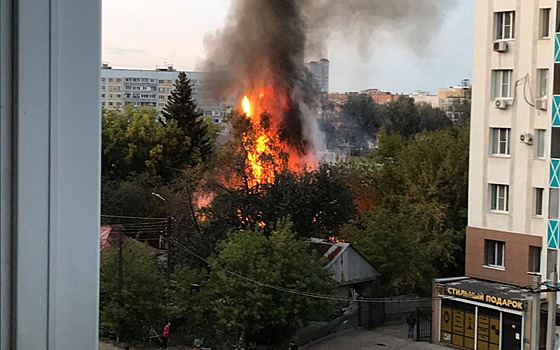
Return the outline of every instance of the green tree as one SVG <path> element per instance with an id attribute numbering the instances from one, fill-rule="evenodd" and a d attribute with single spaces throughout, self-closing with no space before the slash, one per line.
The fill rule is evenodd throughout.
<path id="1" fill-rule="evenodd" d="M 185 168 L 188 163 L 188 156 L 191 145 L 191 140 L 178 126 L 176 120 L 169 121 L 165 127 L 157 122 L 157 113 L 155 109 L 147 108 L 135 108 L 131 105 L 126 105 L 122 114 L 117 112 L 104 110 L 102 117 L 102 175 L 104 181 L 113 180 L 122 180 L 145 173 L 160 177 L 168 182 L 177 171 Z"/>
<path id="2" fill-rule="evenodd" d="M 211 259 L 210 265 L 212 273 L 208 287 L 212 292 L 218 323 L 233 339 L 260 344 L 278 344 L 289 339 L 292 334 L 312 320 L 319 320 L 331 311 L 331 303 L 323 299 L 310 297 L 283 291 L 268 287 L 270 285 L 302 292 L 330 295 L 334 292 L 334 281 L 327 270 L 323 268 L 322 261 L 307 252 L 308 244 L 296 239 L 290 221 L 285 219 L 279 222 L 268 239 L 261 231 L 248 230 L 237 232 L 231 235 L 218 246 L 217 255 Z"/>
<path id="3" fill-rule="evenodd" d="M 165 125 L 172 121 L 176 121 L 178 126 L 191 141 L 188 153 L 188 165 L 195 166 L 208 161 L 212 153 L 214 142 L 214 138 L 208 124 L 198 111 L 192 96 L 192 88 L 190 80 L 184 72 L 180 72 L 176 81 L 170 97 L 163 111 L 163 116 L 162 123 Z"/>
<path id="4" fill-rule="evenodd" d="M 407 138 L 412 137 L 420 131 L 420 116 L 415 104 L 414 99 L 406 96 L 400 96 L 400 97 L 386 104 L 385 117 L 385 125 L 389 134 L 398 133 Z"/>
<path id="5" fill-rule="evenodd" d="M 118 249 L 114 248 L 101 253 L 100 284 L 100 332 L 107 334 L 118 335 L 122 341 L 132 342 L 139 341 L 144 341 L 149 332 L 151 326 L 155 327 L 162 324 L 165 320 L 165 284 L 162 271 L 159 265 L 158 260 L 151 248 L 132 239 L 127 239 L 124 245 L 123 254 L 123 272 L 122 305 L 120 301 L 119 282 L 119 254 Z"/>
<path id="6" fill-rule="evenodd" d="M 420 133 L 415 140 L 405 139 L 397 134 L 389 135 L 382 131 L 379 135 L 379 146 L 372 155 L 352 165 L 352 187 L 356 198 L 369 200 L 369 206 L 361 212 L 359 218 L 344 229 L 349 240 L 372 255 L 367 255 L 381 270 L 389 293 L 398 293 L 407 288 L 414 288 L 420 292 L 430 292 L 429 277 L 456 275 L 464 272 L 464 238 L 467 214 L 468 160 L 469 127 L 460 127 Z M 429 265 L 416 262 L 411 270 L 406 264 L 393 261 L 395 257 L 380 247 L 398 246 L 399 239 L 406 243 L 407 247 Z"/>

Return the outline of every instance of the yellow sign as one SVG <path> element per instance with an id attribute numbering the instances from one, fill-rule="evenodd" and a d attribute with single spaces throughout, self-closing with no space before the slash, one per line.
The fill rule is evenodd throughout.
<path id="1" fill-rule="evenodd" d="M 498 306 L 503 307 L 509 308 L 517 310 L 524 310 L 524 305 L 522 301 L 514 300 L 506 298 L 498 297 L 492 295 L 488 295 L 480 292 L 469 291 L 457 288 L 451 287 L 447 287 L 445 290 L 445 294 L 453 296 L 482 302 Z"/>

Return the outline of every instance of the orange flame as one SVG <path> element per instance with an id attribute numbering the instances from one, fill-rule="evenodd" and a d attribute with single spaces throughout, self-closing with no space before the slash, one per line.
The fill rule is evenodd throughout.
<path id="1" fill-rule="evenodd" d="M 304 164 L 308 169 L 316 167 L 316 162 L 313 155 L 303 155 L 289 146 L 280 142 L 278 131 L 281 124 L 281 118 L 290 107 L 288 96 L 280 90 L 278 91 L 271 85 L 265 85 L 258 89 L 249 92 L 240 100 L 240 106 L 245 115 L 251 121 L 251 132 L 243 135 L 243 143 L 247 154 L 246 163 L 249 177 L 248 185 L 252 187 L 262 184 L 273 183 L 277 173 L 286 168 L 295 171 L 302 171 Z"/>
<path id="2" fill-rule="evenodd" d="M 243 111 L 247 117 L 252 117 L 252 107 L 249 98 L 246 96 L 245 95 L 242 101 L 242 107 Z"/>

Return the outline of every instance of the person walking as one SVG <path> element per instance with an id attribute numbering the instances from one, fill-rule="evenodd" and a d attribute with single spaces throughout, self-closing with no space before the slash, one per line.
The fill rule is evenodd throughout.
<path id="1" fill-rule="evenodd" d="M 164 326 L 162 336 L 162 342 L 161 349 L 167 349 L 168 341 L 170 333 L 170 322 L 169 322 Z"/>
<path id="2" fill-rule="evenodd" d="M 414 329 L 416 322 L 416 317 L 415 312 L 411 312 L 407 319 L 406 319 L 408 327 L 408 339 L 414 339 Z"/>

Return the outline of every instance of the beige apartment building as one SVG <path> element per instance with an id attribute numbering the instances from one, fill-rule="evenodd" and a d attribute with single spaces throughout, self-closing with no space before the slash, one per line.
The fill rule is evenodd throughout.
<path id="1" fill-rule="evenodd" d="M 103 64 L 101 71 L 101 107 L 107 109 L 121 111 L 125 105 L 129 104 L 139 107 L 143 106 L 154 107 L 157 111 L 161 112 L 170 96 L 179 73 L 172 65 L 152 70 L 124 69 L 114 69 L 107 64 Z M 205 95 L 205 74 L 200 72 L 185 72 L 192 85 L 192 95 L 200 111 L 204 115 L 212 118 L 215 123 L 221 123 L 227 106 L 214 101 Z"/>
<path id="2" fill-rule="evenodd" d="M 530 294 L 528 286 L 535 286 L 536 274 L 542 275 L 542 280 L 556 286 L 558 281 L 549 281 L 550 272 L 558 269 L 560 186 L 560 33 L 559 2 L 551 0 L 476 0 L 470 156 L 468 224 L 466 231 L 466 277 L 437 279 L 434 284 L 434 297 L 432 339 L 437 342 L 460 348 L 484 350 L 542 349 L 546 340 L 546 293 L 542 293 L 542 301 Z"/>

